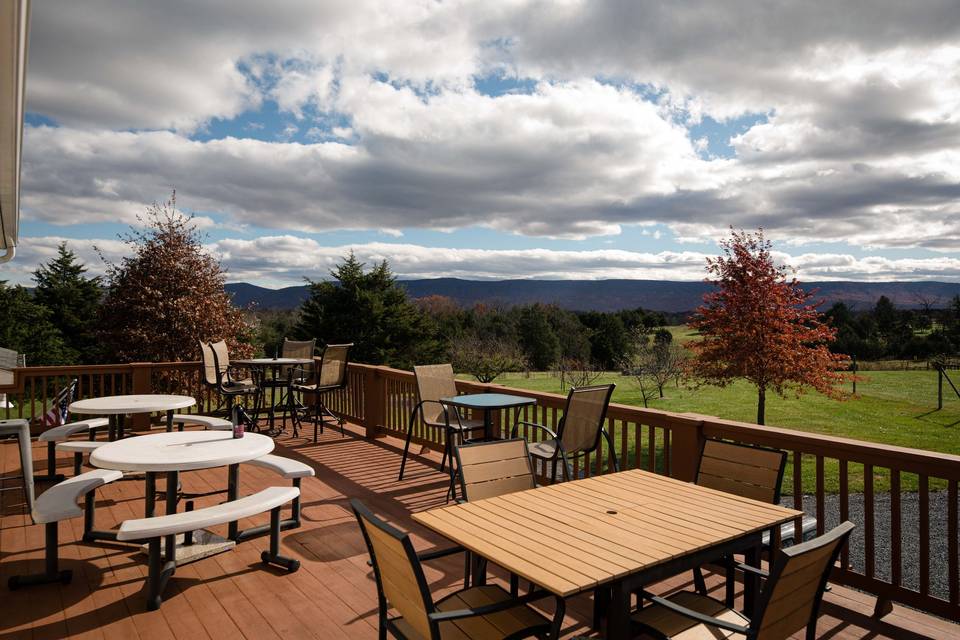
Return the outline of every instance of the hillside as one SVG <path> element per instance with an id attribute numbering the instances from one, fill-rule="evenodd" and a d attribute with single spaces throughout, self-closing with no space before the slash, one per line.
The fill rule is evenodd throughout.
<path id="1" fill-rule="evenodd" d="M 701 282 L 687 282 L 640 280 L 601 280 L 595 281 L 555 280 L 526 280 L 476 281 L 451 278 L 434 279 L 401 281 L 413 298 L 434 295 L 448 296 L 466 307 L 478 302 L 502 304 L 508 306 L 538 302 L 556 304 L 566 309 L 608 311 L 637 307 L 664 312 L 689 312 L 700 304 L 703 295 L 711 287 Z M 818 295 L 828 302 L 842 301 L 854 308 L 871 307 L 881 295 L 885 295 L 901 308 L 919 307 L 926 303 L 936 307 L 947 306 L 952 297 L 960 294 L 960 283 L 926 282 L 896 282 L 870 283 L 835 281 L 805 283 L 805 286 L 818 290 Z M 307 297 L 307 286 L 296 286 L 279 289 L 269 289 L 246 283 L 227 284 L 227 289 L 234 297 L 234 303 L 243 307 L 253 304 L 262 308 L 295 308 Z"/>

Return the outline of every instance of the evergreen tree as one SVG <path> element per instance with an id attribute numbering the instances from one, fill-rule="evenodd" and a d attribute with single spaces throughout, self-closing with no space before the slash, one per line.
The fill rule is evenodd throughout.
<path id="1" fill-rule="evenodd" d="M 101 295 L 101 281 L 100 277 L 88 278 L 84 276 L 87 270 L 77 259 L 76 255 L 66 247 L 66 243 L 61 243 L 58 248 L 58 255 L 48 263 L 38 267 L 32 276 L 36 286 L 34 293 L 34 301 L 50 310 L 50 320 L 59 330 L 66 344 L 65 356 L 68 362 L 78 364 L 88 364 L 98 361 L 100 351 L 95 334 L 95 326 Z"/>
<path id="2" fill-rule="evenodd" d="M 8 286 L 5 281 L 0 281 L 0 307 L 3 311 L 0 315 L 0 346 L 25 354 L 28 365 L 55 365 L 66 364 L 70 355 L 69 351 L 58 328 L 51 322 L 49 310 L 36 302 L 27 290 L 21 286 Z"/>
<path id="3" fill-rule="evenodd" d="M 107 290 L 99 315 L 99 336 L 110 360 L 121 362 L 146 361 L 178 361 L 200 359 L 198 341 L 227 340 L 232 357 L 251 355 L 252 331 L 224 288 L 225 274 L 219 261 L 203 248 L 200 235 L 190 217 L 177 211 L 175 197 L 162 205 L 154 204 L 139 219 L 142 229 L 133 229 L 125 239 L 134 253 L 117 264 L 108 265 Z"/>
<path id="4" fill-rule="evenodd" d="M 309 281 L 310 296 L 303 304 L 297 330 L 299 337 L 303 339 L 317 338 L 320 343 L 355 343 L 351 353 L 351 360 L 372 364 L 384 364 L 400 368 L 409 368 L 418 363 L 422 354 L 434 354 L 438 350 L 424 315 L 410 300 L 405 289 L 397 283 L 385 260 L 366 273 L 363 265 L 352 252 L 331 271 L 332 281 Z"/>
<path id="5" fill-rule="evenodd" d="M 520 345 L 528 361 L 530 367 L 536 370 L 548 370 L 559 360 L 561 353 L 561 344 L 548 319 L 547 308 L 542 305 L 536 304 L 531 306 L 520 309 L 517 324 L 517 333 Z"/>

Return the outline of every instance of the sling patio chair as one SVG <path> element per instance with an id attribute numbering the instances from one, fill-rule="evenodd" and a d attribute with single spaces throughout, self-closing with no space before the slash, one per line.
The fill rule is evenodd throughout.
<path id="1" fill-rule="evenodd" d="M 260 383 L 261 388 L 275 387 L 284 390 L 288 395 L 292 384 L 305 384 L 313 374 L 313 364 L 296 366 L 285 365 L 277 368 L 275 378 L 264 378 Z M 316 347 L 316 339 L 301 341 L 290 340 L 285 336 L 280 353 L 281 358 L 314 359 Z M 281 398 L 281 405 L 290 406 L 290 395 Z"/>
<path id="2" fill-rule="evenodd" d="M 805 628 L 807 640 L 815 639 L 819 609 L 831 570 L 855 525 L 849 522 L 844 522 L 829 532 L 815 539 L 778 551 L 769 572 L 743 564 L 736 565 L 738 570 L 756 574 L 766 579 L 755 613 L 750 619 L 713 598 L 689 591 L 680 591 L 663 598 L 643 592 L 644 598 L 652 603 L 638 611 L 632 619 L 637 631 L 659 639 L 692 640 L 707 638 L 745 638 L 749 640 L 782 640 Z"/>
<path id="3" fill-rule="evenodd" d="M 703 444 L 695 484 L 771 504 L 780 504 L 782 482 L 787 458 L 787 451 L 706 438 Z M 795 535 L 795 521 L 782 524 L 780 530 L 781 542 L 801 542 L 815 531 L 818 520 L 811 516 L 803 516 L 800 536 Z M 727 557 L 720 560 L 726 571 L 726 588 L 725 601 L 731 607 L 734 599 L 734 557 Z M 694 569 L 694 584 L 698 593 L 705 596 L 707 591 L 701 568 Z M 765 549 L 770 547 L 770 531 L 765 531 L 762 542 Z"/>
<path id="4" fill-rule="evenodd" d="M 353 343 L 346 344 L 329 344 L 324 347 L 319 365 L 312 367 L 312 382 L 298 384 L 294 381 L 297 377 L 305 375 L 305 369 L 290 368 L 288 399 L 294 425 L 293 436 L 298 437 L 301 424 L 301 414 L 305 410 L 294 405 L 294 391 L 313 396 L 313 418 L 314 434 L 313 441 L 317 443 L 318 431 L 322 434 L 325 421 L 329 417 L 339 426 L 341 437 L 345 435 L 343 418 L 335 414 L 326 405 L 324 396 L 347 387 L 348 379 L 349 351 Z"/>
<path id="5" fill-rule="evenodd" d="M 221 340 L 217 342 L 208 342 L 200 341 L 201 355 L 203 366 L 203 377 L 205 385 L 215 390 L 224 399 L 226 406 L 226 415 L 230 417 L 234 416 L 233 408 L 237 399 L 253 397 L 255 408 L 261 399 L 261 391 L 257 383 L 250 379 L 239 379 L 232 373 L 236 370 L 230 366 L 229 352 L 225 341 Z M 246 411 L 242 405 L 237 404 L 237 419 L 242 420 L 246 427 L 254 431 L 258 430 L 257 424 Z"/>
<path id="6" fill-rule="evenodd" d="M 450 459 L 450 494 L 455 488 L 455 473 L 452 448 L 454 439 L 461 444 L 469 440 L 468 436 L 474 431 L 484 431 L 484 423 L 483 419 L 469 419 L 462 417 L 456 407 L 449 407 L 440 400 L 458 395 L 455 375 L 451 364 L 418 365 L 414 369 L 417 392 L 417 403 L 411 413 L 405 445 L 398 477 L 398 481 L 402 481 L 409 450 L 418 416 L 426 427 L 440 428 L 444 430 L 444 450 L 439 471 L 443 472 L 448 458 Z"/>
<path id="7" fill-rule="evenodd" d="M 572 472 L 571 459 L 598 450 L 602 437 L 607 441 L 609 452 L 615 471 L 620 471 L 613 441 L 603 426 L 612 393 L 616 385 L 610 384 L 573 388 L 569 391 L 565 409 L 556 432 L 543 425 L 525 421 L 515 422 L 511 435 L 516 438 L 521 425 L 542 431 L 549 437 L 538 442 L 531 442 L 529 446 L 530 456 L 551 464 L 551 480 L 557 482 L 557 464 L 563 462 L 563 478 L 570 481 Z"/>
<path id="8" fill-rule="evenodd" d="M 377 517 L 360 501 L 353 499 L 351 505 L 356 516 L 371 559 L 378 595 L 379 637 L 384 640 L 389 632 L 395 638 L 414 640 L 473 639 L 495 640 L 533 637 L 555 639 L 559 637 L 565 610 L 564 600 L 545 591 L 534 591 L 520 598 L 513 597 L 501 587 L 494 585 L 475 586 L 456 591 L 436 601 L 432 598 L 421 563 L 462 551 L 460 546 L 419 554 L 415 550 L 408 535 Z M 529 603 L 551 597 L 555 600 L 555 611 L 552 621 L 532 608 Z M 400 614 L 392 618 L 387 614 L 391 608 Z"/>

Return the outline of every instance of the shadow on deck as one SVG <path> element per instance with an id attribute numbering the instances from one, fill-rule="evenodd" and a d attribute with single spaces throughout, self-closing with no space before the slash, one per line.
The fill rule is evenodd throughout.
<path id="1" fill-rule="evenodd" d="M 376 592 L 363 543 L 349 506 L 350 498 L 359 498 L 379 514 L 412 534 L 419 550 L 448 544 L 410 520 L 410 513 L 445 504 L 446 476 L 438 473 L 439 455 L 412 456 L 403 482 L 397 482 L 402 442 L 392 438 L 369 440 L 360 437 L 361 430 L 348 427 L 346 438 L 328 429 L 317 444 L 306 438 L 277 437 L 277 452 L 313 465 L 318 475 L 303 482 L 303 526 L 284 535 L 285 553 L 303 561 L 301 571 L 291 574 L 260 568 L 259 555 L 268 541 L 264 538 L 244 543 L 235 550 L 180 567 L 168 587 L 162 609 L 147 613 L 141 591 L 146 573 L 145 557 L 131 546 L 77 543 L 83 527 L 79 519 L 60 524 L 62 567 L 75 570 L 71 585 L 50 585 L 8 592 L 5 585 L 9 575 L 42 569 L 43 527 L 30 525 L 18 491 L 3 492 L 0 523 L 0 638 L 221 638 L 308 638 L 337 639 L 376 638 Z M 943 638 L 960 636 L 960 627 L 900 606 L 880 621 L 871 618 L 874 597 L 839 587 L 827 595 L 819 625 L 819 638 Z M 108 528 L 143 514 L 143 482 L 136 480 L 115 483 L 98 492 L 97 528 Z M 436 596 L 461 585 L 463 562 L 457 556 L 429 564 L 426 575 Z M 590 596 L 582 595 L 569 600 L 564 631 L 567 637 L 599 637 L 588 630 L 592 606 Z M 181 474 L 185 491 L 226 489 L 225 468 Z M 283 482 L 267 471 L 247 466 L 241 473 L 242 494 Z M 19 468 L 14 442 L 0 443 L 0 468 L 5 476 L 17 475 Z M 688 576 L 679 576 L 656 586 L 655 591 L 692 587 Z M 45 468 L 44 452 L 37 447 L 34 455 L 38 468 Z M 64 456 L 58 461 L 62 472 L 70 474 L 70 461 Z M 197 508 L 223 500 L 214 495 L 198 502 Z M 719 593 L 720 579 L 708 575 L 708 584 Z"/>

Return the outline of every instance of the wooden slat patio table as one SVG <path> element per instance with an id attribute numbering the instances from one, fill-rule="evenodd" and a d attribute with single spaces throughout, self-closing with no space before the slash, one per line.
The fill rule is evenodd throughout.
<path id="1" fill-rule="evenodd" d="M 714 560 L 726 553 L 746 553 L 749 564 L 759 563 L 762 532 L 794 519 L 800 512 L 714 490 L 641 470 L 630 470 L 536 488 L 503 496 L 441 507 L 412 515 L 414 520 L 496 564 L 557 595 L 566 597 L 605 585 L 610 591 L 607 638 L 629 638 L 630 594 L 638 588 Z M 745 608 L 750 614 L 758 589 L 757 579 L 749 573 L 745 578 Z"/>

